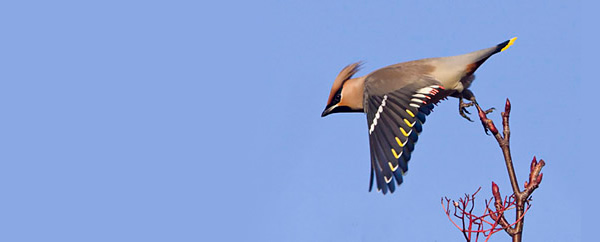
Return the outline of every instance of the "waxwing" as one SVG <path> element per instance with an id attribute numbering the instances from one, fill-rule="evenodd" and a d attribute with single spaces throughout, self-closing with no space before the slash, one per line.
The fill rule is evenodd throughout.
<path id="1" fill-rule="evenodd" d="M 400 185 L 403 180 L 403 175 L 408 169 L 407 165 L 426 119 L 425 117 L 431 113 L 435 103 L 449 96 L 459 98 L 459 112 L 464 118 L 469 119 L 465 108 L 476 103 L 473 93 L 468 89 L 474 79 L 474 73 L 481 64 L 486 61 L 489 57 L 510 47 L 517 38 L 513 38 L 496 46 L 457 56 L 421 59 L 392 65 L 376 70 L 364 76 L 353 78 L 360 68 L 361 63 L 356 63 L 346 66 L 335 79 L 322 117 L 339 112 L 364 112 L 367 116 L 371 162 L 371 175 L 369 188 L 371 192 L 374 180 L 377 185 L 377 190 L 386 194 L 388 190 L 392 193 L 395 189 L 395 184 Z M 470 100 L 472 103 L 464 103 L 463 99 Z"/>

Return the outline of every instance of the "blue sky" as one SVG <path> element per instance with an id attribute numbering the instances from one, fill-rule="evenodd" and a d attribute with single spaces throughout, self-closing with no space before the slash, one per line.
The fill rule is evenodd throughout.
<path id="1" fill-rule="evenodd" d="M 462 241 L 462 236 L 448 221 L 439 204 L 442 196 L 457 198 L 482 186 L 478 207 L 491 195 L 490 182 L 495 181 L 506 196 L 511 190 L 499 147 L 491 136 L 485 136 L 479 123 L 469 123 L 458 115 L 456 98 L 443 102 L 430 115 L 412 157 L 403 185 L 391 196 L 368 192 L 369 154 L 366 119 L 364 114 L 335 114 L 321 119 L 333 79 L 347 63 L 366 61 L 360 76 L 387 65 L 420 58 L 454 55 L 489 47 L 515 36 L 520 37 L 510 49 L 489 59 L 478 71 L 472 88 L 482 106 L 501 108 L 507 96 L 512 102 L 512 151 L 520 184 L 525 181 L 533 154 L 547 161 L 541 186 L 534 194 L 533 207 L 526 217 L 524 241 L 577 241 L 582 239 L 582 198 L 587 196 L 576 161 L 586 160 L 581 143 L 597 141 L 583 138 L 583 117 L 571 113 L 581 113 L 590 108 L 563 101 L 565 92 L 576 96 L 583 89 L 580 42 L 584 29 L 579 22 L 581 7 L 577 1 L 500 1 L 441 1 L 434 3 L 411 1 L 106 1 L 88 2 L 70 1 L 1 3 L 0 18 L 2 25 L 2 121 L 0 188 L 2 193 L 0 223 L 2 241 Z M 501 231 L 490 241 L 505 241 L 509 238 Z M 500 126 L 499 112 L 490 115 Z"/>

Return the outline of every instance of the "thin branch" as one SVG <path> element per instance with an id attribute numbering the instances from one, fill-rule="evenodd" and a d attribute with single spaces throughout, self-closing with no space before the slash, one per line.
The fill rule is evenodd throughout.
<path id="1" fill-rule="evenodd" d="M 503 122 L 503 129 L 504 137 L 499 133 L 492 120 L 487 118 L 486 112 L 482 110 L 480 106 L 476 102 L 475 104 L 482 124 L 490 130 L 496 139 L 503 153 L 509 176 L 513 190 L 514 194 L 519 194 L 520 192 L 518 187 L 518 183 L 514 168 L 510 151 L 510 137 L 509 118 L 511 109 L 511 105 L 509 99 L 506 99 L 505 110 L 502 114 Z"/>
<path id="2" fill-rule="evenodd" d="M 499 214 L 496 218 L 508 234 L 512 237 L 514 242 L 521 242 L 523 227 L 525 210 L 525 204 L 532 193 L 539 185 L 542 179 L 541 169 L 545 164 L 543 160 L 538 163 L 535 157 L 532 162 L 530 172 L 529 181 L 525 183 L 524 191 L 520 191 L 511 156 L 510 149 L 510 132 L 509 121 L 511 106 L 509 99 L 506 99 L 505 110 L 502 114 L 503 136 L 499 133 L 492 120 L 488 119 L 486 114 L 476 102 L 475 103 L 480 119 L 486 130 L 490 130 L 496 139 L 503 153 L 513 192 L 516 204 L 516 222 L 515 226 L 509 225 L 505 218 L 503 213 Z M 495 206 L 497 211 L 503 206 L 500 202 L 499 188 L 493 182 L 493 190 L 495 202 Z"/>
<path id="3" fill-rule="evenodd" d="M 485 206 L 483 214 L 480 216 L 473 214 L 475 199 L 475 195 L 480 191 L 481 187 L 471 195 L 465 194 L 464 198 L 461 198 L 457 201 L 452 200 L 454 211 L 453 216 L 461 221 L 461 226 L 454 222 L 450 213 L 450 206 L 451 200 L 445 197 L 441 199 L 442 207 L 449 219 L 463 234 L 466 241 L 471 241 L 475 232 L 475 241 L 478 241 L 480 232 L 484 234 L 486 242 L 495 233 L 503 230 L 511 237 L 513 242 L 520 242 L 522 238 L 522 234 L 525 214 L 529 211 L 530 207 L 531 194 L 538 188 L 543 177 L 541 170 L 545 164 L 543 160 L 537 161 L 535 155 L 531 163 L 529 178 L 524 184 L 524 188 L 521 192 L 512 161 L 510 149 L 510 129 L 509 122 L 511 107 L 510 101 L 506 99 L 505 109 L 502 113 L 502 119 L 503 129 L 501 134 L 492 120 L 488 119 L 486 114 L 490 111 L 483 111 L 473 98 L 473 103 L 476 107 L 481 121 L 486 132 L 488 131 L 492 132 L 502 151 L 510 180 L 513 192 L 510 196 L 505 196 L 503 200 L 499 189 L 496 183 L 492 182 L 493 206 L 492 205 L 492 200 L 485 200 Z M 505 212 L 515 208 L 515 222 L 509 223 L 505 216 Z"/>

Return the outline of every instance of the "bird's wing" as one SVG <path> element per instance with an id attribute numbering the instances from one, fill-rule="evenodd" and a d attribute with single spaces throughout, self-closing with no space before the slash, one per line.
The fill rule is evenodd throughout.
<path id="1" fill-rule="evenodd" d="M 394 179 L 399 186 L 402 182 L 402 176 L 408 170 L 407 163 L 410 159 L 414 146 L 418 139 L 418 135 L 422 130 L 422 124 L 425 123 L 425 118 L 433 109 L 433 102 L 440 99 L 440 95 L 443 96 L 444 89 L 438 81 L 426 75 L 400 75 L 403 80 L 385 78 L 389 74 L 369 77 L 365 85 L 365 105 L 368 122 L 371 159 L 371 175 L 369 192 L 372 188 L 374 179 L 378 187 L 385 195 L 388 190 L 392 193 L 395 189 Z M 395 82 L 387 86 L 393 86 L 398 89 L 389 89 L 385 92 L 385 83 Z M 381 80 L 382 77 L 387 80 Z"/>

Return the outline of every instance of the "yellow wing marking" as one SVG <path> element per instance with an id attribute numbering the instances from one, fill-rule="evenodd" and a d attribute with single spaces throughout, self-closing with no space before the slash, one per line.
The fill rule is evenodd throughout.
<path id="1" fill-rule="evenodd" d="M 412 124 L 406 119 L 404 119 L 404 121 L 408 126 L 412 128 L 414 124 L 413 122 Z"/>
<path id="2" fill-rule="evenodd" d="M 391 150 L 395 158 L 397 159 L 401 156 L 400 155 L 402 155 L 402 153 L 401 151 L 399 155 L 396 151 L 394 151 L 396 150 L 392 148 Z"/>
<path id="3" fill-rule="evenodd" d="M 400 128 L 400 129 L 403 135 L 407 137 L 408 137 L 409 134 L 401 127 Z"/>
<path id="4" fill-rule="evenodd" d="M 404 143 L 402 143 L 398 137 L 395 137 L 395 138 L 397 142 L 400 147 L 404 147 Z"/>

